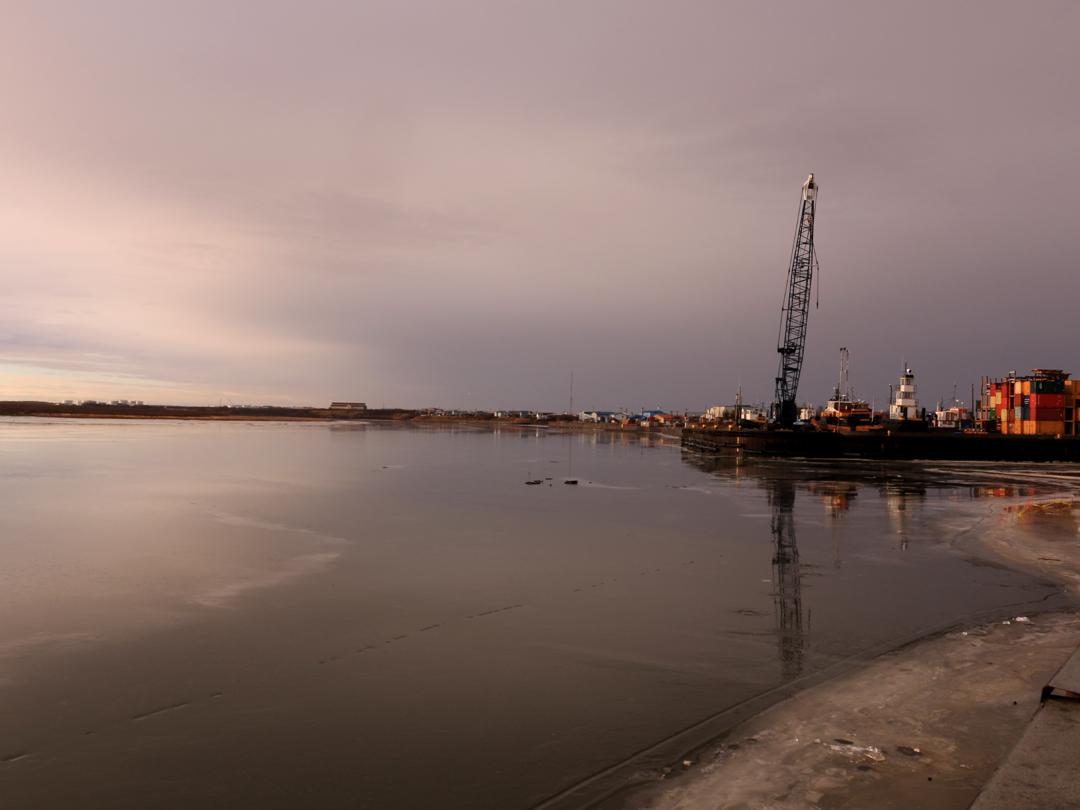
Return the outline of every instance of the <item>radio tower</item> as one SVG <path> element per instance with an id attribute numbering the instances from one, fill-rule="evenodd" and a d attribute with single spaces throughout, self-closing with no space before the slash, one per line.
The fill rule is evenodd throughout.
<path id="1" fill-rule="evenodd" d="M 783 427 L 790 427 L 797 419 L 796 395 L 803 362 L 814 261 L 814 226 L 818 186 L 811 172 L 802 188 L 801 206 L 788 274 L 777 350 L 780 356 L 776 385 L 773 419 Z"/>

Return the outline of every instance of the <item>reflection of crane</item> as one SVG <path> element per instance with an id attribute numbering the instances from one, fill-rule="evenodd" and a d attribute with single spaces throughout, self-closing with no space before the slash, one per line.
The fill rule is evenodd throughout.
<path id="1" fill-rule="evenodd" d="M 780 356 L 775 392 L 774 419 L 785 427 L 791 426 L 797 419 L 796 395 L 803 362 L 814 261 L 814 225 L 818 187 L 811 172 L 803 186 L 800 212 L 788 274 L 777 350 Z"/>
<path id="2" fill-rule="evenodd" d="M 801 585 L 798 550 L 794 526 L 793 508 L 795 501 L 795 481 L 780 477 L 770 481 L 770 501 L 772 508 L 772 530 L 774 543 L 773 574 L 774 602 L 782 676 L 785 681 L 798 677 L 802 673 L 804 643 L 801 607 Z"/>

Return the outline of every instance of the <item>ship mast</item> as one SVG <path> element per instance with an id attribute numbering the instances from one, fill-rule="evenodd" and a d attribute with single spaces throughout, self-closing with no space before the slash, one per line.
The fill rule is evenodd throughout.
<path id="1" fill-rule="evenodd" d="M 796 395 L 803 362 L 814 261 L 814 226 L 818 186 L 811 172 L 802 189 L 800 211 L 788 274 L 777 350 L 780 356 L 776 381 L 773 419 L 782 426 L 789 427 L 797 420 Z"/>

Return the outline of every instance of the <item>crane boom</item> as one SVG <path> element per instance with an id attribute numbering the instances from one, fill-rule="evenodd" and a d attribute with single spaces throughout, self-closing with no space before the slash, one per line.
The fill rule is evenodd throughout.
<path id="1" fill-rule="evenodd" d="M 775 392 L 774 419 L 785 427 L 791 426 L 797 419 L 796 395 L 803 362 L 814 261 L 814 226 L 818 188 L 812 172 L 802 187 L 800 211 L 788 274 L 777 350 L 780 356 Z"/>

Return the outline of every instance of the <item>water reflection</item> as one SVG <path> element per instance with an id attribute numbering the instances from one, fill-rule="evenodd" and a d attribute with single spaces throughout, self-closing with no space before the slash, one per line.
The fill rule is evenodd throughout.
<path id="1" fill-rule="evenodd" d="M 799 490 L 811 496 L 799 509 L 809 539 L 816 542 L 831 536 L 832 568 L 838 571 L 843 566 L 842 541 L 846 537 L 854 562 L 864 565 L 868 555 L 865 545 L 852 535 L 880 514 L 884 518 L 879 536 L 887 541 L 877 549 L 906 552 L 923 538 L 936 536 L 931 522 L 940 509 L 926 509 L 932 490 L 934 500 L 962 501 L 989 498 L 1015 498 L 1044 491 L 1035 486 L 1015 485 L 971 481 L 972 475 L 1009 475 L 1009 471 L 887 466 L 751 459 L 740 456 L 709 457 L 683 452 L 683 462 L 737 486 L 753 480 L 767 494 L 772 542 L 771 575 L 779 665 L 783 680 L 793 679 L 812 668 L 810 637 L 810 610 L 803 605 L 803 577 L 820 575 L 812 562 L 801 560 L 796 528 L 796 504 Z M 1005 507 L 1023 513 L 1021 518 L 1056 527 L 1063 536 L 1076 533 L 1080 515 L 1065 505 L 1038 503 Z M 865 516 L 850 517 L 859 501 L 865 500 Z M 1011 470 L 1018 477 L 1033 475 L 1029 470 Z"/>
<path id="2" fill-rule="evenodd" d="M 880 486 L 890 525 L 897 539 L 897 547 L 902 551 L 907 551 L 911 535 L 915 528 L 917 519 L 926 496 L 926 489 L 924 485 L 889 481 Z"/>
<path id="3" fill-rule="evenodd" d="M 794 508 L 796 493 L 794 481 L 785 477 L 768 480 L 768 497 L 772 512 L 771 524 L 774 546 L 772 558 L 774 605 L 781 671 L 784 680 L 791 680 L 802 674 L 804 643 L 801 590 L 801 576 L 798 547 L 795 529 Z"/>
<path id="4" fill-rule="evenodd" d="M 987 510 L 951 503 L 993 495 L 988 465 L 979 480 L 970 464 L 933 480 L 917 466 L 701 460 L 684 467 L 668 435 L 374 424 L 47 424 L 5 425 L 0 556 L 0 641 L 6 712 L 0 730 L 0 755 L 29 752 L 3 767 L 4 806 L 140 808 L 154 794 L 157 806 L 346 807 L 414 808 L 530 807 L 575 784 L 601 793 L 728 730 L 727 709 L 772 692 L 779 683 L 978 613 L 1053 598 L 1052 586 L 994 566 L 975 566 L 947 550 L 940 538 L 979 527 Z M 525 487 L 521 475 L 553 477 L 566 470 L 583 486 Z M 1029 518 L 1077 532 L 1065 510 L 1044 508 Z M 887 499 L 911 548 L 897 554 Z M 1058 467 L 1020 470 L 1031 479 L 1062 477 Z M 576 793 L 561 806 L 592 806 Z"/>
<path id="5" fill-rule="evenodd" d="M 839 529 L 842 519 L 851 508 L 858 493 L 858 488 L 855 483 L 838 481 L 824 481 L 822 482 L 810 482 L 807 487 L 810 492 L 818 496 L 825 509 L 829 522 L 831 534 L 833 555 L 833 567 L 839 569 L 842 564 L 840 549 L 840 533 Z"/>

